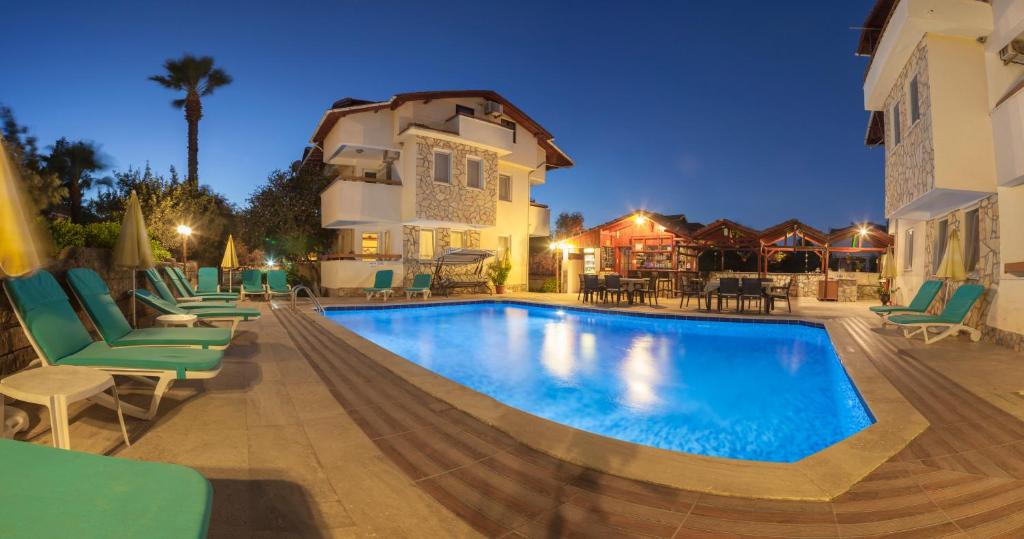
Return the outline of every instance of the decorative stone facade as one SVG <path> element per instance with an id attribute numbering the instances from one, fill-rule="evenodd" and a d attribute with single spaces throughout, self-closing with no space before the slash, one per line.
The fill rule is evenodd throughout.
<path id="1" fill-rule="evenodd" d="M 878 299 L 879 273 L 861 272 L 829 271 L 829 280 L 837 280 L 841 282 L 846 282 L 846 286 L 840 286 L 841 301 L 848 301 Z M 792 277 L 793 283 L 790 293 L 790 297 L 817 297 L 818 291 L 818 283 L 824 279 L 824 273 L 771 273 L 766 276 L 777 286 L 785 286 Z M 725 272 L 711 272 L 711 279 L 717 279 L 723 277 L 752 278 L 759 277 L 756 272 Z"/>
<path id="2" fill-rule="evenodd" d="M 899 76 L 885 103 L 885 124 L 886 129 L 885 144 L 886 159 L 885 166 L 885 214 L 889 215 L 931 190 L 934 186 L 935 168 L 929 81 L 928 76 L 928 53 L 926 44 L 923 38 Z M 920 116 L 917 122 L 911 122 L 909 81 L 917 76 L 918 92 L 918 103 Z M 893 107 L 898 102 L 900 107 L 901 142 L 895 144 L 894 131 L 896 123 L 892 117 Z"/>
<path id="3" fill-rule="evenodd" d="M 416 136 L 417 155 L 416 166 L 416 217 L 420 219 L 463 223 L 481 226 L 494 226 L 496 221 L 498 181 L 498 161 L 496 153 L 451 141 L 422 136 Z M 447 184 L 434 181 L 434 163 L 433 154 L 437 150 L 451 154 L 451 183 Z M 483 160 L 483 189 L 467 186 L 467 160 L 470 156 Z"/>
<path id="4" fill-rule="evenodd" d="M 406 225 L 403 229 L 403 259 L 404 277 L 402 286 L 408 286 L 412 281 L 415 275 L 419 273 L 428 273 L 433 275 L 436 267 L 432 261 L 419 259 L 419 240 L 421 227 Z M 450 246 L 451 231 L 447 228 L 435 228 L 435 256 L 440 254 Z M 465 235 L 465 248 L 480 248 L 480 232 L 476 230 L 466 230 Z M 467 266 L 459 268 L 452 268 L 455 274 L 475 271 L 475 266 Z M 456 289 L 455 293 L 462 292 Z"/>

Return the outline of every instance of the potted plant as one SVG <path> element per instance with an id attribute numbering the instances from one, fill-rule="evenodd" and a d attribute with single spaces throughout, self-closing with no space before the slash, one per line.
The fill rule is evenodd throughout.
<path id="1" fill-rule="evenodd" d="M 885 306 L 889 304 L 891 297 L 889 290 L 886 286 L 878 286 L 877 290 L 882 306 Z"/>
<path id="2" fill-rule="evenodd" d="M 506 256 L 499 259 L 496 259 L 488 265 L 486 270 L 487 276 L 494 285 L 496 294 L 504 294 L 505 290 L 505 284 L 511 271 L 512 266 L 510 260 Z"/>

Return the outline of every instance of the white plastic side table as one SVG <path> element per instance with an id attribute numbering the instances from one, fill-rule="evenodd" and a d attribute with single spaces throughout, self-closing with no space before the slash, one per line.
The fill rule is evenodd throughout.
<path id="1" fill-rule="evenodd" d="M 193 327 L 197 319 L 197 316 L 193 314 L 165 314 L 157 317 L 156 321 L 160 324 L 166 327 L 175 326 Z"/>
<path id="2" fill-rule="evenodd" d="M 54 446 L 61 449 L 70 449 L 68 414 L 68 404 L 98 395 L 109 389 L 112 393 L 121 430 L 126 444 L 130 445 L 114 380 L 110 374 L 97 369 L 74 366 L 38 367 L 20 372 L 0 380 L 0 394 L 18 400 L 48 407 Z"/>

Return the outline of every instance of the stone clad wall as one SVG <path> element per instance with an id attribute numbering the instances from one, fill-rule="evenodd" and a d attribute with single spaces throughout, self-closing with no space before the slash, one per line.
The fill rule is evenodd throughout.
<path id="1" fill-rule="evenodd" d="M 878 299 L 879 273 L 861 272 L 830 271 L 828 275 L 830 281 L 847 281 L 844 286 L 840 286 L 840 291 L 843 301 L 865 300 Z M 766 276 L 777 286 L 785 286 L 792 277 L 793 283 L 790 293 L 790 297 L 817 297 L 818 289 L 818 283 L 824 279 L 824 273 L 770 273 Z M 711 279 L 718 279 L 722 277 L 751 278 L 758 278 L 758 272 L 736 272 L 711 272 Z"/>
<path id="2" fill-rule="evenodd" d="M 927 47 L 923 38 L 901 73 L 885 103 L 885 150 L 886 154 L 885 171 L 885 214 L 889 215 L 934 188 L 934 148 L 933 144 Z M 911 126 L 909 82 L 916 74 L 918 79 L 920 119 Z M 893 137 L 894 122 L 891 117 L 892 107 L 898 100 L 900 104 L 902 140 L 897 146 Z"/>
<path id="3" fill-rule="evenodd" d="M 73 306 L 85 325 L 92 332 L 94 339 L 99 340 L 98 336 L 66 284 L 65 274 L 68 269 L 79 267 L 88 267 L 96 270 L 106 282 L 123 313 L 130 322 L 131 312 L 129 291 L 132 287 L 131 272 L 111 267 L 111 250 L 94 248 L 73 248 L 66 248 L 59 258 L 51 263 L 46 269 L 51 272 L 65 289 Z M 0 294 L 0 376 L 9 374 L 23 368 L 37 356 L 34 352 L 7 300 L 6 294 Z M 139 327 L 148 327 L 153 325 L 156 313 L 138 303 L 137 310 Z M 140 288 L 150 288 L 143 273 L 138 273 L 135 285 Z M 194 267 L 189 275 L 195 275 Z"/>
<path id="4" fill-rule="evenodd" d="M 498 161 L 496 153 L 454 142 L 422 136 L 416 136 L 417 155 L 416 168 L 416 216 L 420 219 L 465 223 L 475 225 L 494 226 L 496 222 L 498 179 Z M 433 150 L 442 150 L 451 153 L 451 185 L 439 183 L 433 180 Z M 483 160 L 484 184 L 483 189 L 467 187 L 466 157 L 477 157 Z"/>
<path id="5" fill-rule="evenodd" d="M 435 264 L 431 261 L 419 260 L 419 233 L 421 227 L 407 225 L 403 227 L 403 247 L 404 287 L 412 282 L 414 276 L 418 273 L 427 273 L 433 275 L 435 270 Z M 450 247 L 450 228 L 435 228 L 435 256 L 440 255 L 446 248 Z M 475 230 L 467 230 L 465 236 L 465 248 L 480 248 L 480 232 Z M 467 272 L 475 270 L 475 266 L 468 267 L 456 268 L 454 272 Z M 454 291 L 458 293 L 463 291 Z"/>

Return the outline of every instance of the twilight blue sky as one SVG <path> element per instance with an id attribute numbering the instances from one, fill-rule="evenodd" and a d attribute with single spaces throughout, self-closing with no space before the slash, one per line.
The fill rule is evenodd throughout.
<path id="1" fill-rule="evenodd" d="M 212 55 L 236 80 L 203 102 L 206 115 L 200 126 L 200 180 L 239 204 L 272 171 L 298 158 L 320 115 L 333 100 L 346 96 L 378 100 L 403 91 L 475 88 L 496 89 L 545 126 L 578 166 L 549 174 L 548 184 L 534 190 L 536 200 L 550 204 L 553 211 L 580 210 L 590 226 L 637 208 L 684 213 L 694 222 L 726 217 L 760 228 L 794 216 L 823 229 L 866 219 L 882 220 L 882 151 L 864 148 L 865 120 L 860 89 L 865 60 L 852 55 L 860 26 L 872 0 L 768 2 L 741 0 L 726 2 L 506 2 L 489 7 L 485 2 L 359 2 L 12 2 L 3 7 L 7 49 L 0 60 L 0 103 L 9 104 L 45 147 L 60 136 L 97 141 L 119 169 L 151 163 L 160 172 L 172 164 L 185 171 L 185 123 L 181 112 L 168 106 L 174 94 L 145 79 L 159 72 L 164 59 L 186 52 Z"/>

